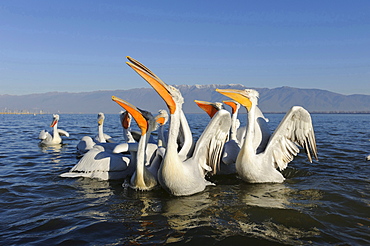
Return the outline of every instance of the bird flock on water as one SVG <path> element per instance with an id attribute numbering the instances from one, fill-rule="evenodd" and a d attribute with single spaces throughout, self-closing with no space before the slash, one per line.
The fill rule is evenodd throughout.
<path id="1" fill-rule="evenodd" d="M 129 66 L 146 81 L 147 81 L 164 101 L 167 106 L 166 110 L 162 109 L 155 117 L 149 112 L 139 108 L 120 98 L 112 96 L 112 100 L 123 108 L 120 117 L 123 132 L 124 142 L 116 143 L 103 131 L 104 113 L 98 113 L 98 133 L 96 137 L 84 136 L 77 145 L 77 152 L 81 157 L 76 165 L 67 172 L 59 176 L 69 178 L 83 177 L 103 180 L 122 179 L 133 189 L 143 191 L 150 190 L 158 186 L 175 196 L 187 196 L 201 192 L 208 186 L 214 185 L 209 177 L 216 175 L 235 174 L 244 181 L 250 183 L 282 183 L 285 179 L 281 172 L 303 148 L 310 162 L 318 159 L 315 135 L 310 114 L 307 110 L 299 106 L 293 106 L 286 114 L 274 132 L 270 131 L 267 120 L 258 106 L 259 93 L 252 89 L 239 90 L 235 89 L 216 89 L 217 92 L 229 98 L 222 102 L 209 102 L 197 100 L 194 102 L 209 115 L 210 119 L 208 124 L 197 141 L 193 140 L 192 132 L 182 108 L 184 101 L 180 91 L 176 88 L 164 82 L 146 66 L 131 57 L 127 57 Z M 62 140 L 61 136 L 69 136 L 68 132 L 57 128 L 60 115 L 53 115 L 53 135 L 44 130 L 39 135 L 41 145 L 52 145 L 61 144 Z M 247 111 L 247 125 L 242 127 L 237 117 L 240 107 L 245 107 Z M 131 126 L 132 119 L 136 121 L 140 131 L 132 131 Z M 157 131 L 157 138 L 153 138 L 152 131 Z M 230 112 L 224 108 L 230 107 Z"/>

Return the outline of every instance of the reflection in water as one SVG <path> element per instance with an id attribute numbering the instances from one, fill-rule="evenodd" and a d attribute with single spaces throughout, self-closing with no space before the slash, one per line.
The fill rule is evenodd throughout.
<path id="1" fill-rule="evenodd" d="M 308 215 L 304 214 L 297 210 L 290 208 L 300 199 L 304 199 L 309 203 L 310 196 L 301 197 L 297 197 L 295 191 L 284 184 L 258 184 L 254 185 L 243 185 L 241 191 L 239 192 L 240 200 L 248 206 L 245 210 L 245 214 L 249 217 L 244 220 L 239 220 L 236 222 L 244 233 L 255 237 L 278 242 L 284 242 L 290 244 L 301 244 L 305 238 L 315 237 L 321 233 L 317 227 L 323 226 Z"/>
<path id="2" fill-rule="evenodd" d="M 289 203 L 289 195 L 291 190 L 283 184 L 256 184 L 252 185 L 243 185 L 240 191 L 240 195 L 241 201 L 247 205 L 260 207 L 285 209 Z"/>
<path id="3" fill-rule="evenodd" d="M 48 154 L 50 154 L 50 159 L 53 163 L 57 164 L 59 163 L 62 156 L 62 154 L 65 150 L 66 148 L 65 144 L 60 144 L 48 146 L 39 144 L 39 147 L 42 152 Z"/>
<path id="4" fill-rule="evenodd" d="M 205 226 L 210 225 L 212 221 L 212 217 L 208 216 L 206 210 L 211 206 L 212 202 L 208 192 L 204 192 L 187 197 L 174 197 L 166 201 L 163 205 L 163 211 L 162 215 L 167 216 L 167 221 L 170 228 L 176 232 L 173 233 L 167 238 L 166 243 L 172 243 L 184 240 L 183 236 L 187 233 L 186 232 L 194 228 L 201 228 Z"/>

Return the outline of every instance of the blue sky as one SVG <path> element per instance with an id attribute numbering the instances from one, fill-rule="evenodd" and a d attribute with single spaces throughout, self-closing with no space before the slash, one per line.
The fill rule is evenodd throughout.
<path id="1" fill-rule="evenodd" d="M 370 94 L 370 1 L 331 1 L 327 0 L 295 1 L 207 1 L 126 1 L 122 0 L 98 1 L 45 1 L 0 1 L 0 94 L 20 95 L 53 91 L 72 92 L 125 89 L 145 87 L 150 86 L 125 64 L 126 56 L 130 56 L 142 62 L 168 84 L 242 84 L 248 87 L 261 87 L 274 88 L 282 86 L 323 89 L 344 94 Z"/>

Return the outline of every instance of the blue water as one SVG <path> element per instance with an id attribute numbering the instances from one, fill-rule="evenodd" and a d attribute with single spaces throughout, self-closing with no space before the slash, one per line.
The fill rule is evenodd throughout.
<path id="1" fill-rule="evenodd" d="M 123 181 L 100 181 L 83 178 L 76 179 L 60 178 L 59 174 L 67 171 L 77 163 L 76 145 L 83 135 L 95 136 L 97 132 L 96 115 L 68 115 L 60 114 L 59 128 L 70 132 L 70 138 L 64 138 L 64 146 L 43 148 L 38 146 L 38 134 L 43 129 L 50 130 L 52 115 L 0 115 L 0 245 L 151 245 L 155 244 L 224 245 L 309 245 L 370 245 L 370 162 L 364 159 L 370 152 L 370 115 L 312 114 L 320 160 L 310 164 L 304 153 L 300 153 L 283 173 L 287 179 L 283 184 L 246 184 L 233 175 L 215 178 L 216 187 L 208 187 L 204 192 L 188 197 L 172 197 L 160 188 L 147 192 L 138 192 L 122 186 Z M 104 130 L 118 141 L 123 141 L 119 115 L 106 115 Z M 209 119 L 205 114 L 187 115 L 195 137 L 199 136 Z M 269 114 L 270 126 L 275 128 L 284 115 L 278 114 Z M 240 120 L 245 123 L 245 115 L 240 115 Z"/>

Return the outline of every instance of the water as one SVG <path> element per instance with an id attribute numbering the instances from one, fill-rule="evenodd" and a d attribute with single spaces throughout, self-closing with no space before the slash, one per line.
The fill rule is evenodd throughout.
<path id="1" fill-rule="evenodd" d="M 287 179 L 283 184 L 247 184 L 232 176 L 219 177 L 214 180 L 217 186 L 207 188 L 204 192 L 188 197 L 172 197 L 160 188 L 147 192 L 138 192 L 121 186 L 123 181 L 100 181 L 80 178 L 76 179 L 60 178 L 59 174 L 67 171 L 78 162 L 75 146 L 84 135 L 94 136 L 97 132 L 96 115 L 61 115 L 59 127 L 69 132 L 71 137 L 64 139 L 64 146 L 39 148 L 37 136 L 42 129 L 50 130 L 52 115 L 0 115 L 0 217 L 0 245 L 136 245 L 140 244 L 243 245 L 249 244 L 256 245 L 305 245 L 309 244 L 332 245 L 370 245 L 370 163 L 364 160 L 370 152 L 370 115 L 312 114 L 315 129 L 320 161 L 310 164 L 304 153 L 300 153 L 283 173 Z M 106 115 L 104 130 L 117 140 L 122 142 L 122 132 L 119 122 L 119 115 Z M 207 115 L 187 115 L 196 138 L 209 120 Z M 272 114 L 267 116 L 274 129 L 284 115 Z M 240 115 L 241 122 L 245 122 L 245 115 Z"/>

